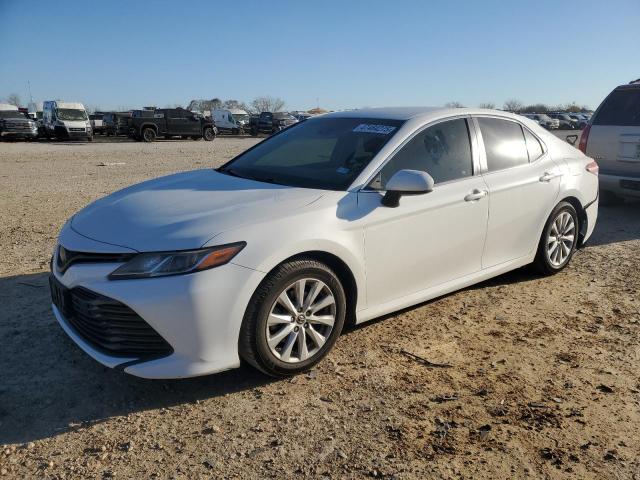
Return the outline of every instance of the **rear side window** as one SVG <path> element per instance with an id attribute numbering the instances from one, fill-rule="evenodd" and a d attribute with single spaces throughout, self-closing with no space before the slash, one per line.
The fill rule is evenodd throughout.
<path id="1" fill-rule="evenodd" d="M 607 97 L 599 109 L 593 121 L 593 125 L 630 126 L 640 126 L 640 88 L 623 88 L 614 91 Z"/>
<path id="2" fill-rule="evenodd" d="M 525 128 L 524 131 L 527 149 L 530 163 L 539 158 L 543 153 L 543 148 L 540 142 L 530 131 Z"/>
<path id="3" fill-rule="evenodd" d="M 529 156 L 522 128 L 518 123 L 510 121 L 493 118 L 479 117 L 478 120 L 485 147 L 488 171 L 491 172 L 501 170 L 529 163 Z"/>

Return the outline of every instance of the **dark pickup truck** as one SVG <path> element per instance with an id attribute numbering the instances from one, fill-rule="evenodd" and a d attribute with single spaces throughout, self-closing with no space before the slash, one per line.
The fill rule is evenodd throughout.
<path id="1" fill-rule="evenodd" d="M 129 136 L 146 142 L 153 142 L 158 136 L 167 139 L 178 136 L 184 139 L 189 138 L 196 140 L 203 138 L 207 141 L 213 141 L 217 133 L 214 123 L 210 120 L 184 109 L 179 108 L 175 109 L 134 110 L 128 120 L 129 126 Z"/>
<path id="2" fill-rule="evenodd" d="M 250 131 L 253 136 L 255 136 L 259 133 L 273 134 L 298 122 L 297 119 L 288 113 L 284 112 L 278 112 L 274 113 L 270 112 L 262 112 L 259 117 L 255 118 L 252 116 L 250 120 Z"/>

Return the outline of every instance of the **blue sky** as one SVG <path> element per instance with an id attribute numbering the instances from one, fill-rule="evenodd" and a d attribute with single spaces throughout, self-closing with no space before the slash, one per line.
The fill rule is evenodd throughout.
<path id="1" fill-rule="evenodd" d="M 0 0 L 0 99 L 17 92 L 27 102 L 29 79 L 34 100 L 63 99 L 108 109 L 154 105 L 186 104 L 191 98 L 231 98 L 246 101 L 261 95 L 280 96 L 289 109 L 309 109 L 317 104 L 329 110 L 367 106 L 439 105 L 456 100 L 469 107 L 488 101 L 500 106 L 509 98 L 552 104 L 574 101 L 595 107 L 614 86 L 640 77 L 640 0 L 526 1 L 430 1 L 414 0 L 221 1 L 62 1 Z"/>

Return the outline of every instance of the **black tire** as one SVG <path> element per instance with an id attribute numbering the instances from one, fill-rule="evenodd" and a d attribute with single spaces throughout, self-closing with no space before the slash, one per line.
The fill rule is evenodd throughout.
<path id="1" fill-rule="evenodd" d="M 205 141 L 213 141 L 215 138 L 215 133 L 212 127 L 206 127 L 203 131 L 203 137 Z"/>
<path id="2" fill-rule="evenodd" d="M 546 275 L 552 275 L 557 273 L 564 269 L 570 262 L 577 246 L 580 227 L 578 215 L 574 207 L 570 203 L 562 201 L 558 204 L 551 213 L 545 224 L 539 243 L 533 266 L 537 272 Z M 558 265 L 553 263 L 550 258 L 548 252 L 548 239 L 552 234 L 552 229 L 556 220 L 565 212 L 571 216 L 574 224 L 574 232 L 572 244 L 567 257 Z M 561 248 L 559 245 L 555 248 Z"/>
<path id="3" fill-rule="evenodd" d="M 94 136 L 89 136 L 88 138 L 87 136 L 87 141 L 90 142 L 92 142 L 94 138 L 92 137 Z"/>
<path id="4" fill-rule="evenodd" d="M 284 263 L 279 266 L 269 273 L 259 286 L 250 301 L 243 320 L 239 340 L 239 351 L 241 358 L 254 367 L 266 374 L 275 377 L 285 377 L 294 375 L 309 369 L 322 360 L 335 344 L 343 328 L 346 311 L 346 297 L 342 286 L 336 274 L 326 265 L 315 260 L 302 258 Z M 306 360 L 295 363 L 285 362 L 277 358 L 270 350 L 267 344 L 267 320 L 272 307 L 283 290 L 296 281 L 303 278 L 311 278 L 321 280 L 331 291 L 335 300 L 335 323 L 327 339 L 318 352 Z"/>
<path id="5" fill-rule="evenodd" d="M 599 195 L 599 205 L 607 207 L 608 206 L 616 206 L 620 205 L 624 203 L 624 199 L 612 192 L 607 190 L 600 190 Z"/>
<path id="6" fill-rule="evenodd" d="M 251 136 L 257 137 L 258 133 L 257 129 L 252 127 L 250 131 Z"/>
<path id="7" fill-rule="evenodd" d="M 142 138 L 146 143 L 152 142 L 156 140 L 156 133 L 154 129 L 150 127 L 145 127 L 142 132 Z"/>

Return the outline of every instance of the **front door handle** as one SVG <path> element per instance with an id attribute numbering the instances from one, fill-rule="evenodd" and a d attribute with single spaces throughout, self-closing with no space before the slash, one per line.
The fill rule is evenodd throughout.
<path id="1" fill-rule="evenodd" d="M 489 191 L 485 190 L 474 189 L 472 192 L 464 197 L 464 200 L 468 202 L 475 201 L 479 200 L 484 197 L 487 196 L 488 192 Z"/>
<path id="2" fill-rule="evenodd" d="M 562 173 L 545 172 L 539 179 L 540 182 L 549 182 L 553 179 L 562 176 Z"/>

